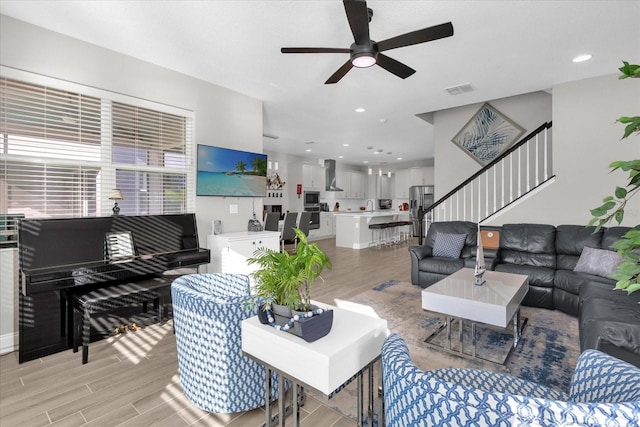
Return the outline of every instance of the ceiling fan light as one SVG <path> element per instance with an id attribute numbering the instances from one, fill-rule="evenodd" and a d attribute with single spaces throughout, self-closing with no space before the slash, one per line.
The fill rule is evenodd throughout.
<path id="1" fill-rule="evenodd" d="M 372 66 L 376 63 L 376 57 L 368 53 L 362 53 L 360 54 L 355 54 L 351 60 L 353 66 L 359 68 L 364 68 Z"/>

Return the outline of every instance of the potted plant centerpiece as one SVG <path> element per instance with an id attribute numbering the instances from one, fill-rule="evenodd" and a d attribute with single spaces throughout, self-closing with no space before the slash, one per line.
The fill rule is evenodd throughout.
<path id="1" fill-rule="evenodd" d="M 330 330 L 334 313 L 330 310 L 323 310 L 311 305 L 310 294 L 311 288 L 317 279 L 323 280 L 320 275 L 324 268 L 332 268 L 331 262 L 317 244 L 308 242 L 306 235 L 299 228 L 294 228 L 297 240 L 296 252 L 292 254 L 286 251 L 281 252 L 260 247 L 253 256 L 246 261 L 250 264 L 256 264 L 260 267 L 252 275 L 256 282 L 256 295 L 262 299 L 261 320 L 300 336 L 310 342 L 315 340 L 327 334 Z M 267 318 L 273 316 L 272 320 Z"/>

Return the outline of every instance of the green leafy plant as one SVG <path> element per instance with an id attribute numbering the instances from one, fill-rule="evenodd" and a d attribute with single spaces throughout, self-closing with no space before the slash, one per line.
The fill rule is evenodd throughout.
<path id="1" fill-rule="evenodd" d="M 324 268 L 332 269 L 331 262 L 317 244 L 308 242 L 306 235 L 299 228 L 293 228 L 298 240 L 296 253 L 291 254 L 286 251 L 281 252 L 265 248 L 260 248 L 255 252 L 253 257 L 246 260 L 250 264 L 257 264 L 260 268 L 252 274 L 256 282 L 256 294 L 263 298 L 268 305 L 275 304 L 285 305 L 293 309 L 304 311 L 310 310 L 310 290 L 317 278 L 323 279 L 320 275 Z"/>
<path id="2" fill-rule="evenodd" d="M 590 211 L 593 217 L 589 223 L 590 227 L 595 224 L 597 230 L 604 225 L 612 221 L 621 224 L 624 218 L 624 210 L 629 200 L 640 191 L 640 159 L 627 161 L 615 161 L 610 164 L 611 172 L 618 170 L 628 173 L 628 183 L 623 187 L 617 185 L 613 196 L 604 197 L 602 205 Z M 640 225 L 637 225 L 626 233 L 612 246 L 624 260 L 611 277 L 617 281 L 615 289 L 622 289 L 630 293 L 640 290 Z M 628 117 L 624 116 L 617 119 L 616 122 L 626 125 L 624 133 L 621 139 L 625 139 L 633 134 L 640 134 L 640 116 Z M 624 66 L 618 69 L 622 72 L 618 79 L 635 78 L 640 78 L 640 66 L 623 61 Z"/>

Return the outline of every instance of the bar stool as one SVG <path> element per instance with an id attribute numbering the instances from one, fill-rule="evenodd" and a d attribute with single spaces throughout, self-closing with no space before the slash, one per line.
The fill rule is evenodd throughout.
<path id="1" fill-rule="evenodd" d="M 375 224 L 369 224 L 368 227 L 372 231 L 374 240 L 374 245 L 378 248 L 382 247 L 383 241 L 383 233 L 386 228 L 387 228 L 387 224 L 383 223 L 379 223 Z"/>
<path id="2" fill-rule="evenodd" d="M 412 233 L 412 228 L 413 222 L 411 221 L 399 221 L 396 223 L 399 228 L 399 238 L 400 242 L 404 242 L 403 243 L 408 241 Z"/>
<path id="3" fill-rule="evenodd" d="M 396 233 L 397 229 L 397 223 L 395 222 L 390 222 L 386 224 L 385 233 L 385 245 L 388 246 L 396 245 L 399 241 L 398 236 Z"/>

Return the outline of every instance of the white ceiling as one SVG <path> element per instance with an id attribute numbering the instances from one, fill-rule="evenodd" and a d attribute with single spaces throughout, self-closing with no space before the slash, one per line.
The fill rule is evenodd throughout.
<path id="1" fill-rule="evenodd" d="M 255 97 L 264 102 L 264 133 L 279 136 L 277 140 L 264 138 L 264 150 L 324 158 L 334 158 L 356 166 L 368 161 L 373 165 L 401 163 L 434 157 L 431 125 L 415 115 L 540 90 L 548 90 L 557 84 L 616 72 L 623 59 L 637 63 L 640 50 L 640 1 L 433 1 L 371 0 L 366 3 L 375 12 L 370 27 L 371 39 L 379 41 L 404 33 L 451 21 L 455 31 L 454 37 L 384 52 L 418 71 L 404 81 L 377 66 L 365 69 L 353 69 L 337 84 L 324 86 L 324 81 L 349 58 L 347 54 L 280 54 L 280 47 L 349 47 L 353 40 L 341 0 L 250 1 L 24 1 L 0 0 L 0 13 L 122 53 Z M 470 82 L 473 92 L 452 96 L 444 88 Z M 575 65 L 570 59 L 581 53 L 593 54 L 592 60 Z M 357 106 L 367 109 L 364 113 L 355 113 Z"/>

